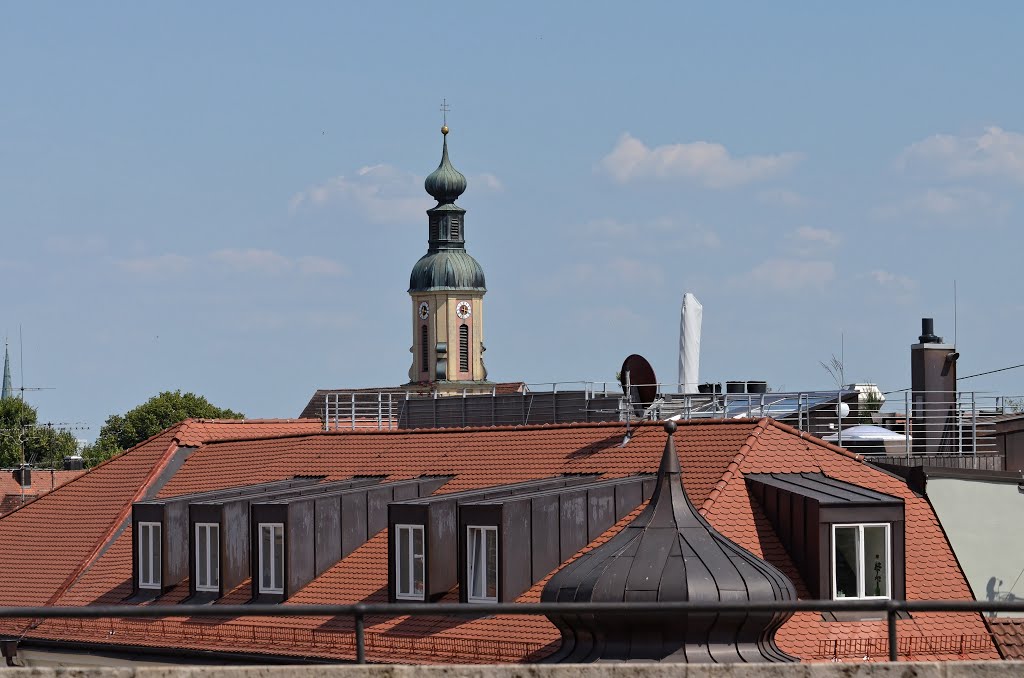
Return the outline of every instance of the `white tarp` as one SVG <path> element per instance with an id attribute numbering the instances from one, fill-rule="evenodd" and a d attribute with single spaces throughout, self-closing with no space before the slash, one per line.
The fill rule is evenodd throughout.
<path id="1" fill-rule="evenodd" d="M 692 293 L 686 292 L 683 297 L 681 314 L 678 382 L 683 393 L 696 393 L 699 380 L 699 367 L 702 315 L 702 305 Z"/>

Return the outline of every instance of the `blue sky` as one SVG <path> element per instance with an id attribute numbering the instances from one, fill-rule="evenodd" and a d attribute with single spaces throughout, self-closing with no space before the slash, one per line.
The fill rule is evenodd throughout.
<path id="1" fill-rule="evenodd" d="M 0 269 L 8 291 L 0 307 L 0 331 L 15 339 L 23 326 L 25 383 L 56 388 L 28 394 L 45 420 L 87 422 L 93 438 L 103 420 L 165 389 L 191 390 L 250 416 L 295 416 L 315 388 L 404 383 L 410 360 L 408 272 L 427 244 L 423 178 L 439 162 L 441 98 L 450 101 L 451 160 L 470 179 L 466 195 L 468 249 L 486 269 L 486 360 L 493 379 L 535 382 L 612 379 L 625 354 L 642 352 L 665 382 L 675 379 L 680 299 L 689 289 L 705 304 L 701 379 L 767 379 L 776 389 L 823 388 L 834 384 L 819 364 L 845 345 L 847 379 L 877 381 L 884 390 L 909 387 L 909 351 L 924 316 L 935 316 L 937 333 L 953 338 L 952 287 L 958 281 L 960 375 L 1024 362 L 1017 338 L 1024 332 L 1019 286 L 1021 190 L 1024 180 L 1024 94 L 1019 86 L 1024 8 L 1018 3 L 706 3 L 402 3 L 37 3 L 0 6 Z M 1022 370 L 963 382 L 960 388 L 1020 393 Z"/>

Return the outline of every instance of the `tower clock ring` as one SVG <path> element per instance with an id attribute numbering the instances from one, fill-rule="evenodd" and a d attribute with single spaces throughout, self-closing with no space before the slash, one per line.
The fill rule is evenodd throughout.
<path id="1" fill-rule="evenodd" d="M 429 315 L 429 305 L 427 301 L 423 301 L 419 304 L 418 311 L 418 315 L 421 320 L 426 320 Z"/>
<path id="2" fill-rule="evenodd" d="M 470 303 L 466 301 L 460 301 L 456 306 L 456 314 L 459 318 L 464 320 L 470 316 L 472 311 Z"/>

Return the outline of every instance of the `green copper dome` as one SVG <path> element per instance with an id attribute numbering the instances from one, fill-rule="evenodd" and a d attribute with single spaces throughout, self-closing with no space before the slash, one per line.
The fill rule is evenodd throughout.
<path id="1" fill-rule="evenodd" d="M 414 266 L 410 278 L 409 292 L 418 292 L 449 289 L 486 291 L 485 277 L 481 265 L 464 250 L 455 249 L 429 252 L 419 259 Z"/>
<path id="2" fill-rule="evenodd" d="M 446 136 L 445 136 L 441 161 L 437 169 L 425 178 L 424 189 L 440 203 L 452 203 L 468 188 L 465 176 L 455 169 L 449 161 Z"/>

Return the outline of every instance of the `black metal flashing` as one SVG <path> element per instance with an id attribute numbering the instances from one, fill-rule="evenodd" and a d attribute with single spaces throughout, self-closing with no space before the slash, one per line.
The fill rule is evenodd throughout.
<path id="1" fill-rule="evenodd" d="M 718 533 L 697 511 L 683 489 L 674 439 L 675 422 L 664 424 L 668 435 L 652 499 L 640 515 L 611 539 L 567 565 L 550 579 L 542 594 L 542 602 L 788 601 L 797 599 L 794 586 L 782 572 Z M 680 616 L 654 613 L 548 615 L 562 633 L 562 646 L 547 662 L 592 662 L 597 660 L 688 662 L 695 663 L 792 662 L 796 659 L 779 650 L 774 640 L 775 632 L 791 614 L 746 612 Z"/>
<path id="2" fill-rule="evenodd" d="M 770 474 L 748 474 L 744 476 L 747 483 L 759 483 L 779 490 L 801 495 L 814 500 L 821 506 L 838 506 L 845 507 L 881 505 L 903 506 L 902 498 L 895 497 L 826 476 L 822 473 L 772 473 Z"/>

